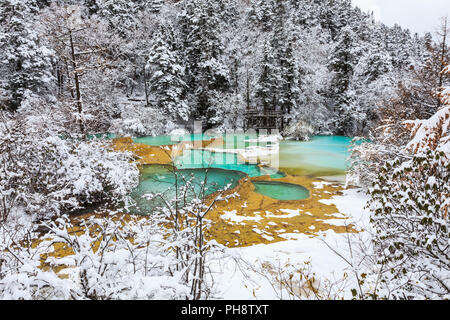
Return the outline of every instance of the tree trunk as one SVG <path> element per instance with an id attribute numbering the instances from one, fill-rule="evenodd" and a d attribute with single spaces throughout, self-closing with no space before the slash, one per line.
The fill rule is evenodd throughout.
<path id="1" fill-rule="evenodd" d="M 448 26 L 448 19 L 446 16 L 444 19 L 443 17 L 442 28 L 442 35 L 441 33 L 442 39 L 442 45 L 440 57 L 440 64 L 441 62 L 440 70 L 443 70 L 445 66 L 445 60 L 447 48 L 446 42 L 447 40 L 447 36 L 449 31 Z M 439 90 L 442 88 L 443 84 L 444 73 L 440 72 L 439 76 L 438 89 Z M 442 104 L 440 97 L 438 97 L 437 110 L 439 110 Z"/>
<path id="2" fill-rule="evenodd" d="M 146 104 L 147 108 L 149 105 L 149 100 L 148 89 L 147 78 L 147 74 L 145 64 L 143 69 L 144 77 L 144 84 L 145 90 Z"/>
<path id="3" fill-rule="evenodd" d="M 79 121 L 79 125 L 81 134 L 84 134 L 84 127 L 83 122 L 81 118 L 81 115 L 83 110 L 81 98 L 81 91 L 80 86 L 79 75 L 77 70 L 77 66 L 75 52 L 73 40 L 72 32 L 73 31 L 69 30 L 70 44 L 71 48 L 72 64 L 74 75 L 75 88 L 76 98 L 77 111 L 78 111 L 80 117 Z"/>

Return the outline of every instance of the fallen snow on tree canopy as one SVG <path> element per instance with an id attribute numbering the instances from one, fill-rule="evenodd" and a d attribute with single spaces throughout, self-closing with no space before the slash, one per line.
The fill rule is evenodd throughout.
<path id="1" fill-rule="evenodd" d="M 412 132 L 413 138 L 406 147 L 406 150 L 419 154 L 424 153 L 431 149 L 432 150 L 436 149 L 445 152 L 446 154 L 450 154 L 450 106 L 446 106 L 441 109 L 428 120 L 417 120 L 405 121 L 404 123 Z"/>
<path id="2" fill-rule="evenodd" d="M 440 96 L 442 103 L 446 105 L 450 105 L 450 86 L 448 86 L 443 88 L 440 94 Z M 450 75 L 450 65 L 448 65 L 444 68 L 443 73 L 443 74 Z"/>

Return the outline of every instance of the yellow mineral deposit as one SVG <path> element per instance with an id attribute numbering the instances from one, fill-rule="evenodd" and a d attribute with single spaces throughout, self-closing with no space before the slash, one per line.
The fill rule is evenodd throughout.
<path id="1" fill-rule="evenodd" d="M 302 200 L 284 201 L 274 199 L 257 193 L 250 179 L 241 182 L 233 191 L 238 193 L 241 197 L 232 199 L 227 202 L 220 202 L 208 216 L 213 222 L 208 234 L 208 238 L 213 238 L 220 243 L 230 247 L 241 247 L 264 243 L 271 243 L 288 240 L 288 235 L 297 234 L 315 235 L 317 232 L 331 229 L 338 233 L 355 232 L 352 224 L 346 225 L 346 219 L 331 216 L 339 212 L 335 205 L 322 204 L 319 200 L 332 198 L 333 196 L 341 194 L 342 187 L 334 185 L 326 185 L 321 189 L 315 189 L 313 183 L 319 181 L 313 178 L 293 176 L 287 176 L 279 179 L 271 179 L 267 177 L 254 178 L 251 180 L 273 180 L 301 185 L 310 190 L 310 198 Z M 336 226 L 325 222 L 330 219 L 337 220 L 342 220 L 342 226 Z M 226 213 L 233 213 L 230 219 Z"/>

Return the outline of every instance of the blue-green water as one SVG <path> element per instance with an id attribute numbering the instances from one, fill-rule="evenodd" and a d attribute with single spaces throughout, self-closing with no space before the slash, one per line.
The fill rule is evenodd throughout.
<path id="1" fill-rule="evenodd" d="M 347 159 L 349 155 L 348 149 L 350 145 L 352 138 L 343 136 L 314 136 L 310 141 L 295 141 L 293 140 L 281 141 L 279 145 L 279 167 L 290 173 L 308 174 L 309 175 L 328 173 L 344 173 L 348 168 Z M 210 167 L 241 171 L 246 173 L 252 177 L 267 174 L 274 174 L 278 170 L 260 170 L 258 166 L 239 162 L 235 153 L 213 152 L 197 150 L 186 150 L 183 155 L 175 160 L 175 166 L 182 168 L 201 168 Z M 184 141 L 193 141 L 208 140 L 214 137 L 222 137 L 224 141 L 223 145 L 215 146 L 216 152 L 221 149 L 228 150 L 245 149 L 246 147 L 259 146 L 270 146 L 271 142 L 258 142 L 253 140 L 259 137 L 255 134 L 229 134 L 219 135 L 189 134 L 181 136 L 158 136 L 134 138 L 133 141 L 154 146 L 171 144 L 175 144 Z"/>
<path id="2" fill-rule="evenodd" d="M 250 177 L 255 177 L 269 175 L 274 178 L 285 176 L 281 173 L 279 173 L 277 169 L 268 167 L 262 167 L 255 164 L 246 164 L 243 162 L 239 161 L 237 154 L 233 153 L 217 152 L 212 152 L 204 150 L 197 150 L 185 150 L 182 155 L 175 159 L 174 164 L 177 168 L 182 169 L 217 168 L 243 172 Z"/>
<path id="3" fill-rule="evenodd" d="M 143 195 L 153 193 L 161 193 L 166 200 L 175 198 L 175 182 L 180 186 L 185 186 L 183 181 L 192 178 L 193 190 L 188 193 L 187 201 L 200 192 L 202 183 L 207 176 L 207 188 L 205 196 L 222 189 L 229 183 L 232 189 L 244 176 L 255 177 L 268 175 L 273 179 L 284 177 L 286 173 L 296 175 L 323 176 L 344 176 L 348 166 L 347 161 L 351 138 L 340 136 L 315 136 L 309 141 L 281 141 L 279 145 L 279 168 L 262 167 L 255 164 L 248 164 L 240 161 L 236 153 L 226 152 L 216 152 L 192 149 L 184 150 L 183 154 L 174 159 L 175 173 L 170 167 L 152 165 L 146 166 L 142 169 L 140 183 L 137 189 L 132 193 L 132 197 L 138 202 L 138 208 L 134 209 L 141 214 L 164 204 L 161 198 L 150 200 L 142 199 Z M 275 182 L 255 181 L 255 190 L 260 193 L 279 200 L 298 200 L 308 198 L 310 193 L 306 188 L 297 185 Z M 225 142 L 223 146 L 214 146 L 218 149 L 243 149 L 249 146 L 261 145 L 266 146 L 266 142 L 260 143 L 253 141 L 257 136 L 239 134 L 222 136 Z M 192 141 L 206 139 L 211 139 L 211 135 L 198 135 L 181 136 L 174 139 L 168 136 L 134 138 L 135 142 L 156 146 L 157 145 L 173 144 L 182 141 Z"/>
<path id="4" fill-rule="evenodd" d="M 141 174 L 139 186 L 132 192 L 131 196 L 137 203 L 136 207 L 132 209 L 132 212 L 146 214 L 156 207 L 166 207 L 168 202 L 175 198 L 180 199 L 182 206 L 184 201 L 188 202 L 194 198 L 202 198 L 224 189 L 228 185 L 230 189 L 236 187 L 238 181 L 246 176 L 243 172 L 226 170 L 216 168 L 204 169 L 176 169 L 170 166 L 152 165 L 146 165 L 141 170 Z M 152 199 L 148 199 L 144 196 L 150 194 L 159 195 Z M 186 193 L 181 191 L 188 186 Z"/>
<path id="5" fill-rule="evenodd" d="M 225 134 L 217 136 L 222 138 L 224 142 L 222 149 L 244 149 L 250 147 L 260 146 L 263 147 L 267 147 L 271 145 L 271 141 L 262 141 L 257 139 L 261 137 L 255 133 L 237 133 L 235 134 Z"/>
<path id="6" fill-rule="evenodd" d="M 278 168 L 261 167 L 255 164 L 247 164 L 239 160 L 238 154 L 223 152 L 212 152 L 204 150 L 186 150 L 183 155 L 175 159 L 175 165 L 180 168 L 205 168 L 210 167 L 241 171 L 246 173 L 251 177 L 256 177 L 264 175 L 271 175 L 272 178 L 282 177 L 278 169 L 283 172 L 296 175 L 324 176 L 325 175 L 344 175 L 348 168 L 348 163 L 347 159 L 349 155 L 348 149 L 352 139 L 344 136 L 315 136 L 309 141 L 281 141 L 279 145 L 278 162 Z M 257 143 L 252 141 L 256 136 L 250 137 L 243 135 L 226 135 L 224 138 L 225 142 L 222 147 L 227 150 L 238 149 L 243 149 L 244 146 L 254 146 L 258 144 L 261 146 L 267 146 L 267 143 Z"/>
<path id="7" fill-rule="evenodd" d="M 176 135 L 172 136 L 168 135 L 154 136 L 132 138 L 135 143 L 140 143 L 152 146 L 156 146 L 176 144 L 182 142 L 208 140 L 215 138 L 223 138 L 223 145 L 216 145 L 215 147 L 219 149 L 243 149 L 254 146 L 269 146 L 271 142 L 255 141 L 259 136 L 257 133 L 247 133 L 225 134 L 215 133 L 203 134 L 195 133 L 197 134 Z"/>
<path id="8" fill-rule="evenodd" d="M 351 142 L 352 138 L 343 136 L 315 136 L 309 141 L 300 142 L 298 141 L 281 141 L 280 148 L 279 166 L 281 170 L 293 174 L 318 176 L 321 175 L 331 175 L 344 174 L 348 169 L 348 164 L 347 159 L 350 154 L 348 150 Z"/>
<path id="9" fill-rule="evenodd" d="M 280 182 L 274 181 L 252 181 L 255 186 L 255 190 L 256 192 L 269 197 L 280 200 L 302 200 L 310 197 L 309 190 L 302 186 L 294 184 Z"/>

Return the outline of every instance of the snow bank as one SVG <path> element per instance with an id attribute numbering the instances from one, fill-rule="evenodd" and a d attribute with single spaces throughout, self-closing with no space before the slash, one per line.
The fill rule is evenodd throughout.
<path id="1" fill-rule="evenodd" d="M 295 265 L 302 265 L 307 261 L 311 261 L 312 271 L 320 278 L 326 278 L 333 282 L 344 278 L 344 273 L 349 271 L 349 266 L 340 258 L 330 250 L 326 243 L 341 252 L 347 252 L 348 248 L 346 234 L 336 234 L 332 229 L 325 232 L 320 232 L 318 237 L 299 233 L 282 234 L 279 236 L 290 240 L 265 245 L 261 244 L 248 247 L 227 249 L 228 258 L 220 260 L 212 266 L 217 287 L 221 289 L 221 299 L 280 299 L 279 294 L 265 276 L 251 269 L 250 266 L 256 267 L 268 262 L 274 266 L 282 266 L 288 263 Z M 346 214 L 349 218 L 348 222 L 356 223 L 361 228 L 365 228 L 369 220 L 369 212 L 364 207 L 369 197 L 356 189 L 345 190 L 343 196 L 336 196 L 326 202 L 335 204 L 340 212 Z M 344 281 L 346 288 L 353 288 L 352 278 Z M 351 298 L 349 289 L 344 298 Z M 290 213 L 300 214 L 299 211 Z M 285 294 L 283 298 L 288 298 Z"/>

